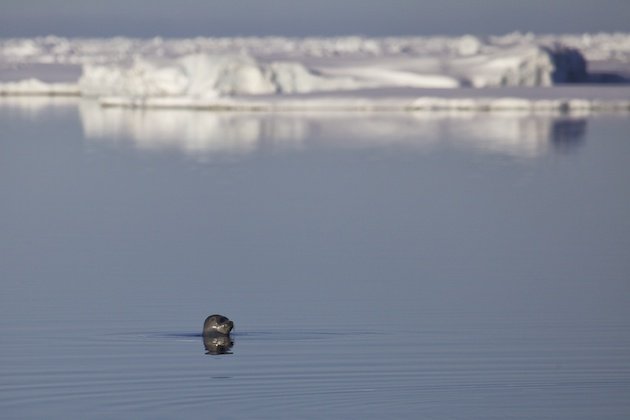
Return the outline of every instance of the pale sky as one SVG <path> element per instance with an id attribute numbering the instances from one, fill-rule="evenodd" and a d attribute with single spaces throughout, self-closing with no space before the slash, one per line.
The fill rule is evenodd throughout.
<path id="1" fill-rule="evenodd" d="M 67 36 L 126 36 L 147 37 L 236 36 L 283 35 L 287 36 L 334 35 L 419 35 L 502 34 L 514 31 L 542 33 L 565 33 L 630 31 L 630 0 L 327 0 L 44 0 L 0 0 L 0 37 L 51 35 Z"/>

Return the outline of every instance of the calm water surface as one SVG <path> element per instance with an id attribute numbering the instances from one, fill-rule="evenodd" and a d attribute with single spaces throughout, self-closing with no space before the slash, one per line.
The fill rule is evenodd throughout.
<path id="1" fill-rule="evenodd" d="M 630 414 L 630 120 L 628 115 L 576 116 L 376 114 L 216 114 L 201 112 L 102 110 L 89 102 L 2 99 L 0 105 L 0 410 L 3 418 L 228 418 L 627 419 Z M 199 333 L 205 316 L 216 311 L 236 320 L 232 355 L 207 355 Z"/>

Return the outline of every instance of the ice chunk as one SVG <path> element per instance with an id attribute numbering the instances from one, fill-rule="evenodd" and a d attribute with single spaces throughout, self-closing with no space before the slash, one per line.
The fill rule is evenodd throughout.
<path id="1" fill-rule="evenodd" d="M 465 56 L 470 56 L 478 54 L 480 52 L 482 45 L 481 41 L 477 37 L 470 35 L 466 35 L 458 40 L 457 45 L 457 49 L 460 55 Z"/>
<path id="2" fill-rule="evenodd" d="M 349 89 L 357 85 L 352 79 L 344 77 L 331 78 L 316 74 L 299 63 L 291 62 L 273 62 L 269 64 L 260 63 L 248 55 L 222 55 L 194 54 L 171 60 L 137 58 L 131 66 L 117 65 L 86 65 L 79 83 L 82 93 L 87 96 L 112 96 L 157 97 L 185 96 L 199 98 L 213 98 L 221 96 L 270 94 L 281 93 L 300 93 L 324 90 Z"/>
<path id="3" fill-rule="evenodd" d="M 468 77 L 473 87 L 502 86 L 549 86 L 560 83 L 585 81 L 587 77 L 586 62 L 578 50 L 557 45 L 552 47 L 527 46 L 515 48 L 497 50 L 489 54 L 454 60 L 453 65 L 460 77 L 464 78 Z"/>

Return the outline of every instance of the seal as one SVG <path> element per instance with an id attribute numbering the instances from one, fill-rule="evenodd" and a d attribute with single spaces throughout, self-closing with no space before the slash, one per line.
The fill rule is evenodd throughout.
<path id="1" fill-rule="evenodd" d="M 219 334 L 228 335 L 234 327 L 234 323 L 226 317 L 218 314 L 214 314 L 207 317 L 204 323 L 202 335 L 205 337 L 214 334 Z"/>

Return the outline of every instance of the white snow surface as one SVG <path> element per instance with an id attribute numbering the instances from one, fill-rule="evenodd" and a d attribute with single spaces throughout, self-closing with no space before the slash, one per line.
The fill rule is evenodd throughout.
<path id="1" fill-rule="evenodd" d="M 0 40 L 0 95 L 79 95 L 94 98 L 108 106 L 256 109 L 318 108 L 475 109 L 630 109 L 630 97 L 617 94 L 611 100 L 609 88 L 585 98 L 575 95 L 541 98 L 539 87 L 587 83 L 610 87 L 610 82 L 627 83 L 630 79 L 630 34 L 538 35 L 514 33 L 502 36 L 424 37 L 259 38 L 130 39 L 126 38 L 91 39 L 70 39 L 55 37 Z M 487 93 L 490 88 L 520 88 L 506 93 Z M 396 94 L 382 94 L 389 89 Z"/>

